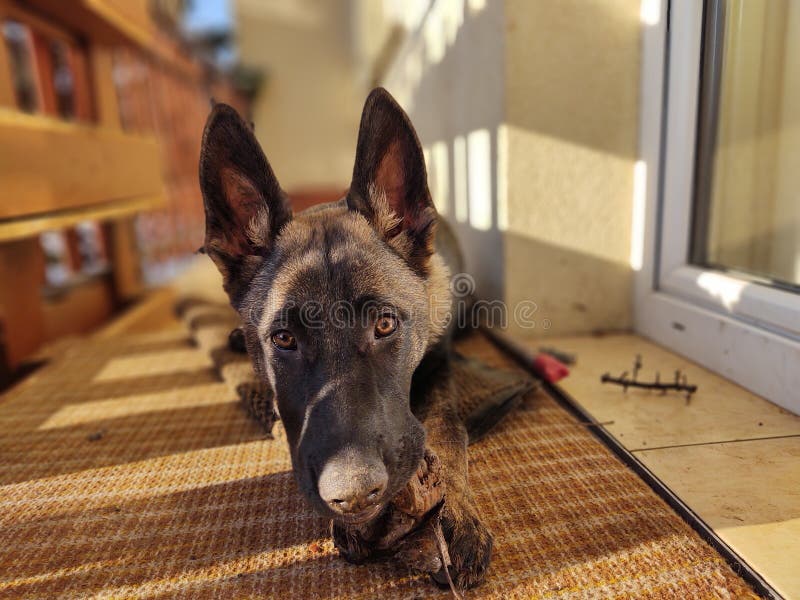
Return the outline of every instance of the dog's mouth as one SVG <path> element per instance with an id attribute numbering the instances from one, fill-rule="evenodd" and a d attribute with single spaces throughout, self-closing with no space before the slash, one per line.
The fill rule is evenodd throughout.
<path id="1" fill-rule="evenodd" d="M 344 515 L 335 515 L 334 520 L 343 524 L 350 525 L 360 525 L 368 522 L 376 518 L 383 510 L 386 506 L 385 501 L 357 513 Z"/>

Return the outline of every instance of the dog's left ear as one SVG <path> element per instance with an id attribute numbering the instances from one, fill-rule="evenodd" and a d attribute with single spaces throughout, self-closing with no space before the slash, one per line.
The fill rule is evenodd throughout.
<path id="1" fill-rule="evenodd" d="M 233 108 L 218 102 L 213 108 L 205 127 L 202 144 L 199 170 L 206 220 L 205 252 L 211 257 L 223 275 L 225 288 L 235 308 L 262 262 L 269 252 L 281 228 L 292 216 L 288 201 L 250 127 Z"/>
<path id="2" fill-rule="evenodd" d="M 427 184 L 427 176 L 423 153 L 415 131 L 407 115 L 390 94 L 384 88 L 375 88 L 367 98 L 362 114 L 352 181 L 347 197 L 348 207 L 363 214 L 384 237 L 420 275 L 427 275 L 429 258 L 434 253 L 434 236 L 437 216 Z"/>

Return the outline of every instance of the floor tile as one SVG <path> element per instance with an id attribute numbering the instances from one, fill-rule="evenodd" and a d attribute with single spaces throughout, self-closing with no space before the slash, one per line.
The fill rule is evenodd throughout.
<path id="1" fill-rule="evenodd" d="M 559 383 L 564 390 L 600 422 L 614 421 L 605 427 L 629 450 L 668 446 L 784 436 L 800 434 L 800 418 L 691 362 L 635 335 L 608 335 L 600 337 L 567 337 L 526 343 L 533 351 L 543 344 L 577 355 L 577 364 L 573 365 L 570 376 Z M 615 376 L 632 369 L 636 354 L 641 354 L 643 364 L 639 380 L 653 380 L 658 370 L 662 381 L 671 380 L 677 368 L 686 374 L 689 382 L 699 385 L 699 389 L 688 404 L 683 396 L 674 392 L 663 395 L 652 391 L 629 389 L 626 394 L 620 387 L 601 383 L 600 378 L 606 371 Z"/>
<path id="2" fill-rule="evenodd" d="M 800 487 L 800 437 L 726 443 L 639 451 L 634 454 L 641 461 L 698 515 L 730 546 L 786 598 L 800 597 Z"/>

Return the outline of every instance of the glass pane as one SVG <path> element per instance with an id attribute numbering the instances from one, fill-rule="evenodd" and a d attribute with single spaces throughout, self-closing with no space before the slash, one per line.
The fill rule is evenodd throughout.
<path id="1" fill-rule="evenodd" d="M 24 112 L 33 112 L 38 109 L 39 101 L 33 55 L 33 48 L 29 29 L 24 25 L 15 21 L 8 20 L 2 23 L 2 33 L 11 65 L 11 74 L 17 106 Z"/>
<path id="2" fill-rule="evenodd" d="M 749 273 L 776 283 L 792 287 L 800 285 L 800 2 L 793 0 L 719 0 L 707 2 L 696 180 L 696 201 L 691 262 L 704 266 Z"/>

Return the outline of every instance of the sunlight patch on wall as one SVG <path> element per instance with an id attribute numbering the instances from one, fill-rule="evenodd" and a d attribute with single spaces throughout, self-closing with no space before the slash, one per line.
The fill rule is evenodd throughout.
<path id="1" fill-rule="evenodd" d="M 661 0 L 641 0 L 640 9 L 640 19 L 642 23 L 649 26 L 653 26 L 659 23 L 661 16 Z"/>
<path id="2" fill-rule="evenodd" d="M 449 164 L 448 147 L 446 143 L 442 141 L 438 141 L 433 144 L 431 149 L 432 161 L 432 167 L 435 174 L 434 185 L 431 190 L 434 202 L 439 213 L 444 215 L 448 214 L 449 208 L 449 183 L 450 173 Z"/>
<path id="3" fill-rule="evenodd" d="M 468 7 L 471 15 L 477 14 L 482 11 L 486 8 L 486 0 L 468 0 Z"/>
<path id="4" fill-rule="evenodd" d="M 467 138 L 469 223 L 473 228 L 484 231 L 491 229 L 492 225 L 492 183 L 491 140 L 489 130 L 481 129 L 469 133 Z"/>
<path id="5" fill-rule="evenodd" d="M 433 7 L 429 15 L 424 24 L 423 35 L 425 46 L 426 61 L 428 65 L 436 65 L 443 59 L 446 49 L 446 41 L 444 27 L 444 20 L 441 15 L 444 11 L 442 2 L 438 2 Z"/>
<path id="6" fill-rule="evenodd" d="M 634 161 L 630 158 L 572 141 L 506 123 L 508 154 L 508 206 L 507 231 L 519 237 L 588 257 L 595 257 L 605 262 L 616 263 L 625 272 L 630 272 L 631 232 L 631 211 L 633 188 Z"/>
<path id="7" fill-rule="evenodd" d="M 800 281 L 800 240 L 798 240 L 798 249 L 795 255 L 794 264 L 794 281 Z M 798 224 L 798 230 L 800 230 L 800 224 Z"/>
<path id="8" fill-rule="evenodd" d="M 416 90 L 423 75 L 424 66 L 423 47 L 416 47 L 411 50 L 405 60 L 404 71 L 404 85 L 406 90 Z M 404 108 L 409 112 L 413 111 L 412 94 L 408 94 L 408 98 L 403 104 Z"/>
<path id="9" fill-rule="evenodd" d="M 389 20 L 400 23 L 408 30 L 416 29 L 426 14 L 432 1 L 435 0 L 383 0 L 383 11 Z"/>
<path id="10" fill-rule="evenodd" d="M 464 20 L 464 0 L 452 0 L 442 3 L 442 11 L 441 15 L 442 19 L 444 36 L 448 46 L 451 46 L 455 41 L 459 30 L 463 24 Z"/>
<path id="11" fill-rule="evenodd" d="M 467 175 L 467 152 L 466 141 L 463 136 L 457 136 L 453 142 L 454 178 L 455 208 L 455 216 L 457 221 L 461 223 L 467 222 L 468 218 L 468 198 Z"/>
<path id="12" fill-rule="evenodd" d="M 508 131 L 506 125 L 500 125 L 497 130 L 497 136 L 496 143 L 497 151 L 496 163 L 497 183 L 496 187 L 497 201 L 497 226 L 500 231 L 508 231 Z"/>
<path id="13" fill-rule="evenodd" d="M 631 247 L 630 252 L 630 265 L 633 270 L 637 271 L 641 270 L 643 265 L 644 243 L 646 193 L 647 177 L 647 164 L 642 160 L 638 160 L 634 166 L 632 211 Z"/>

